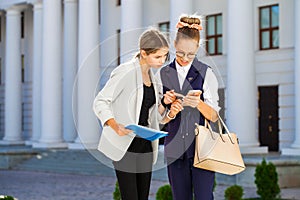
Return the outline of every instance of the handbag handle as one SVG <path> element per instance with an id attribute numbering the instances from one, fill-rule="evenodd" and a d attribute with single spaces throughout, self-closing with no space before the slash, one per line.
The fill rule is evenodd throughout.
<path id="1" fill-rule="evenodd" d="M 207 120 L 205 119 L 204 123 L 204 127 L 207 128 L 207 126 L 211 134 L 211 136 L 213 139 L 214 140 L 217 138 L 214 138 L 212 129 L 211 128 Z M 199 133 L 199 129 L 198 128 L 200 125 L 197 123 L 195 123 L 196 127 L 195 131 L 195 135 L 196 137 Z M 221 134 L 220 136 L 222 137 Z M 222 139 L 223 141 L 223 138 Z"/>
<path id="2" fill-rule="evenodd" d="M 214 138 L 213 133 L 213 131 L 209 123 L 208 122 L 208 121 L 205 117 L 204 122 L 204 127 L 208 128 L 209 132 L 210 130 L 211 136 L 214 140 L 217 138 Z M 221 131 L 222 133 L 220 121 L 218 120 L 219 131 L 218 135 L 219 134 L 223 142 L 225 142 L 225 141 L 222 136 Z M 196 137 L 199 133 L 199 130 L 196 128 L 195 131 L 195 135 Z M 195 123 L 196 127 L 198 127 L 199 127 L 199 124 L 197 123 Z"/>
<path id="3" fill-rule="evenodd" d="M 208 122 L 206 118 L 205 121 L 205 125 L 206 123 L 205 127 L 209 127 L 208 128 L 211 134 L 213 139 L 215 140 L 215 138 L 213 136 L 213 131 L 210 124 Z M 225 140 L 223 138 L 222 134 L 220 121 L 218 119 L 219 132 L 218 133 L 220 136 L 223 142 L 225 142 Z"/>
<path id="4" fill-rule="evenodd" d="M 217 113 L 218 117 L 218 121 L 221 122 L 222 126 L 224 127 L 227 134 L 232 144 L 236 144 L 235 143 L 232 138 L 231 139 L 230 133 L 228 128 L 220 116 L 219 113 Z"/>
<path id="5" fill-rule="evenodd" d="M 222 125 L 225 129 L 228 135 L 230 133 L 229 130 L 224 122 L 220 116 L 219 113 L 217 113 L 219 121 L 223 124 Z"/>
<path id="6" fill-rule="evenodd" d="M 232 144 L 236 144 L 235 143 L 230 135 L 229 129 L 228 128 L 220 116 L 219 113 L 217 113 L 218 117 L 218 124 L 219 130 L 219 134 L 223 142 L 225 142 L 225 141 L 222 136 L 222 132 L 221 125 L 221 123 L 223 128 L 224 126 L 227 135 L 228 135 L 229 138 Z M 211 133 L 213 139 L 216 139 L 213 136 L 212 132 L 213 132 L 211 127 L 206 118 L 205 117 L 204 127 L 208 127 L 208 128 Z M 199 133 L 198 130 L 197 132 L 195 132 L 196 137 Z M 196 126 L 199 126 L 199 124 L 195 123 Z"/>

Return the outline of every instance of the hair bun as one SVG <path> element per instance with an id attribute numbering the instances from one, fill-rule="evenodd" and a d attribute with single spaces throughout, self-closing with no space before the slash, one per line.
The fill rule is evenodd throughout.
<path id="1" fill-rule="evenodd" d="M 182 15 L 180 18 L 179 22 L 176 24 L 176 28 L 184 28 L 195 29 L 199 31 L 203 29 L 201 24 L 201 20 L 200 17 L 196 16 L 194 16 Z"/>
<path id="2" fill-rule="evenodd" d="M 194 15 L 191 16 L 187 15 L 184 15 L 180 16 L 180 22 L 182 22 L 192 25 L 192 24 L 196 24 L 200 25 L 201 23 L 201 21 L 200 16 Z"/>
<path id="3" fill-rule="evenodd" d="M 176 44 L 180 39 L 192 39 L 196 41 L 199 45 L 200 37 L 200 32 L 203 28 L 201 24 L 201 21 L 200 16 L 192 15 L 191 16 L 187 15 L 181 15 L 179 21 L 176 25 L 176 29 L 177 27 L 178 29 L 175 40 Z"/>

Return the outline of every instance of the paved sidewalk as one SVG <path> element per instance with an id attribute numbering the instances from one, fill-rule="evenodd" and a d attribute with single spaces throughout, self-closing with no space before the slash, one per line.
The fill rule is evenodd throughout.
<path id="1" fill-rule="evenodd" d="M 112 196 L 114 190 L 116 178 L 112 176 L 94 175 L 63 174 L 59 173 L 40 172 L 28 171 L 5 170 L 0 170 L 0 195 L 11 195 L 20 200 L 54 200 L 82 200 L 86 199 L 91 200 L 108 200 L 113 199 Z M 281 189 L 281 196 L 285 199 L 300 199 L 300 188 L 291 188 L 287 189 Z M 152 180 L 149 200 L 155 200 L 155 195 L 158 188 L 167 183 L 166 181 Z M 224 199 L 224 190 L 228 187 L 217 185 L 215 193 L 215 200 L 220 200 Z M 255 188 L 244 188 L 244 198 L 257 197 Z"/>
<path id="2" fill-rule="evenodd" d="M 109 200 L 113 199 L 113 193 L 116 180 L 113 168 L 104 165 L 112 162 L 110 160 L 106 161 L 103 156 L 99 155 L 99 151 L 65 150 L 37 150 L 35 155 L 12 167 L 11 170 L 0 170 L 0 195 L 10 195 L 15 197 L 19 200 L 86 200 Z M 155 196 L 158 188 L 163 185 L 168 184 L 166 168 L 164 167 L 159 170 L 154 170 L 150 191 L 149 200 L 155 200 Z M 296 199 L 300 200 L 300 188 L 288 188 L 280 190 L 282 199 Z M 4 152 L 4 157 L 0 157 L 0 163 L 5 160 L 5 152 L 9 155 L 16 152 L 31 153 L 32 149 L 22 147 L 1 147 L 0 149 Z M 217 186 L 214 193 L 215 200 L 220 200 L 224 199 L 224 191 L 228 186 L 220 185 L 217 181 Z M 255 187 L 243 187 L 244 191 L 244 198 L 253 198 L 257 196 Z M 157 164 L 163 164 L 163 159 L 159 159 Z"/>

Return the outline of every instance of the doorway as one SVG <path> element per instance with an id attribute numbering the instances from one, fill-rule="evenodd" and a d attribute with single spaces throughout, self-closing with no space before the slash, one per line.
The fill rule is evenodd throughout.
<path id="1" fill-rule="evenodd" d="M 278 107 L 279 109 L 278 102 L 278 86 L 263 86 L 265 87 L 260 87 L 258 88 L 259 92 L 258 96 L 259 116 L 259 137 L 260 145 L 263 146 L 268 146 L 269 151 L 273 151 L 277 152 L 279 149 L 279 126 Z"/>

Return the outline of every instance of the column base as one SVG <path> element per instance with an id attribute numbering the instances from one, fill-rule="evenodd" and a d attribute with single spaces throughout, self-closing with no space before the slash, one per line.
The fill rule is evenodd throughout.
<path id="1" fill-rule="evenodd" d="M 285 148 L 281 150 L 281 154 L 284 155 L 299 156 L 300 156 L 300 148 Z"/>
<path id="2" fill-rule="evenodd" d="M 268 147 L 262 147 L 256 146 L 250 147 L 252 146 L 244 146 L 246 147 L 241 146 L 240 148 L 241 154 L 268 154 Z"/>
<path id="3" fill-rule="evenodd" d="M 39 143 L 38 142 L 37 140 L 27 140 L 26 142 L 25 140 L 25 145 L 30 146 L 31 146 L 35 143 Z"/>
<path id="4" fill-rule="evenodd" d="M 0 140 L 0 145 L 5 145 L 9 146 L 10 145 L 23 145 L 26 143 L 23 141 L 16 141 L 4 140 Z"/>
<path id="5" fill-rule="evenodd" d="M 66 148 L 68 147 L 67 143 L 60 142 L 58 143 L 52 143 L 38 142 L 34 142 L 32 145 L 33 148 Z"/>
<path id="6" fill-rule="evenodd" d="M 80 150 L 87 149 L 97 149 L 98 145 L 98 143 L 84 143 L 86 144 L 76 142 L 74 143 L 69 143 L 68 146 L 69 149 L 76 149 Z"/>

